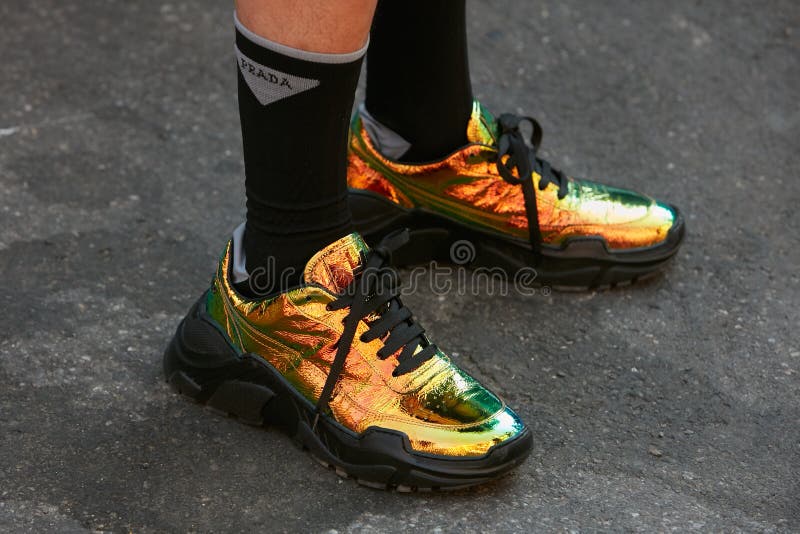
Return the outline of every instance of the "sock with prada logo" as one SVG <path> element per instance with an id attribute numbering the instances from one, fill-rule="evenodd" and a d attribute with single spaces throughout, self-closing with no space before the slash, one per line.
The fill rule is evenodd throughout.
<path id="1" fill-rule="evenodd" d="M 409 163 L 436 160 L 467 143 L 466 129 L 472 109 L 473 99 L 468 63 L 466 28 L 465 0 L 380 0 L 373 20 L 370 45 L 367 57 L 366 109 L 373 118 L 410 143 L 410 148 L 398 158 Z"/>
<path id="2" fill-rule="evenodd" d="M 246 177 L 247 213 L 243 239 L 243 252 L 246 258 L 246 269 L 253 281 L 259 280 L 255 293 L 272 292 L 264 289 L 271 282 L 271 291 L 279 289 L 276 285 L 283 275 L 283 286 L 298 284 L 306 261 L 320 249 L 352 231 L 351 217 L 346 199 L 347 138 L 349 121 L 362 59 L 366 48 L 350 54 L 321 54 L 295 49 L 264 39 L 245 28 L 236 17 L 236 51 L 238 78 L 238 96 Z"/>

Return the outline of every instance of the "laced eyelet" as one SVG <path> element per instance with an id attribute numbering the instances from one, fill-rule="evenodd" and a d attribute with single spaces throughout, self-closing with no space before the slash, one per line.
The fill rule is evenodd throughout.
<path id="1" fill-rule="evenodd" d="M 566 194 L 567 179 L 563 173 L 551 167 L 549 163 L 537 157 L 536 153 L 539 149 L 542 138 L 542 127 L 533 117 L 521 117 L 511 114 L 503 114 L 497 120 L 501 136 L 497 141 L 496 168 L 503 180 L 513 185 L 521 185 L 522 189 L 529 229 L 529 241 L 537 263 L 541 258 L 541 244 L 542 238 L 538 220 L 538 210 L 536 200 L 536 186 L 528 179 L 529 173 L 534 172 L 540 176 L 538 190 L 543 191 L 551 182 L 559 187 L 559 199 L 563 199 Z M 524 122 L 530 124 L 533 131 L 527 141 L 519 125 Z M 517 171 L 516 177 L 513 172 L 514 167 Z"/>
<path id="2" fill-rule="evenodd" d="M 411 312 L 403 305 L 395 291 L 395 287 L 387 283 L 383 277 L 378 277 L 369 284 L 361 283 L 364 278 L 351 280 L 349 288 L 354 290 L 354 294 L 343 295 L 325 304 L 327 310 L 331 311 L 342 310 L 344 328 L 335 344 L 336 351 L 331 368 L 317 402 L 317 411 L 326 408 L 352 348 L 361 322 L 373 317 L 372 313 L 378 313 L 381 318 L 380 326 L 374 324 L 359 336 L 362 341 L 380 339 L 385 339 L 383 347 L 375 353 L 377 358 L 384 360 L 390 357 L 387 347 L 395 347 L 395 352 L 399 351 L 398 364 L 402 364 L 399 373 L 396 367 L 392 373 L 393 378 L 409 372 L 436 355 L 436 346 L 428 342 L 424 335 L 424 329 L 413 320 Z M 389 254 L 409 241 L 409 233 L 407 229 L 389 234 L 377 248 L 383 253 L 370 253 L 365 260 L 364 272 L 369 272 L 373 269 L 381 270 L 389 261 Z M 412 348 L 418 347 L 422 344 L 426 345 L 412 355 Z M 412 363 L 417 365 L 409 367 Z"/>

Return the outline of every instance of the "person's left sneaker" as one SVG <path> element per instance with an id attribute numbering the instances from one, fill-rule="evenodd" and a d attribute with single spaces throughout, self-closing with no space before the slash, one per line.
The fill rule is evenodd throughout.
<path id="1" fill-rule="evenodd" d="M 385 270 L 391 251 L 407 241 L 407 233 L 397 232 L 370 251 L 358 234 L 351 234 L 327 246 L 312 257 L 305 268 L 302 285 L 263 297 L 242 295 L 233 284 L 238 263 L 236 237 L 226 247 L 211 285 L 182 321 L 164 355 L 165 377 L 182 394 L 253 424 L 271 424 L 282 428 L 301 446 L 327 467 L 368 486 L 406 491 L 461 488 L 494 480 L 522 463 L 532 449 L 532 433 L 503 401 L 454 364 L 429 338 L 400 299 L 390 271 Z"/>
<path id="2" fill-rule="evenodd" d="M 605 287 L 636 280 L 663 267 L 677 251 L 685 233 L 683 219 L 676 207 L 633 192 L 567 176 L 536 155 L 543 131 L 534 119 L 505 114 L 496 119 L 476 100 L 467 129 L 468 144 L 440 160 L 421 164 L 404 163 L 385 155 L 408 148 L 405 141 L 362 111 L 356 114 L 351 125 L 348 177 L 351 209 L 357 230 L 370 242 L 401 226 L 411 228 L 412 244 L 397 255 L 399 265 L 451 259 L 475 267 L 500 267 L 511 275 L 523 268 L 536 268 L 538 284 L 582 288 Z M 519 126 L 528 122 L 533 131 L 529 145 Z M 452 249 L 465 241 L 467 246 L 460 249 L 461 257 L 452 257 Z"/>

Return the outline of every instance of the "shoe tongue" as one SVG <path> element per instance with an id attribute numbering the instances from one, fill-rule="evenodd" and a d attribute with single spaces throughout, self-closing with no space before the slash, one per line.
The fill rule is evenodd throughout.
<path id="1" fill-rule="evenodd" d="M 498 137 L 497 122 L 495 118 L 481 103 L 476 100 L 473 104 L 473 108 L 470 119 L 467 126 L 467 138 L 471 143 L 475 143 L 487 145 L 495 145 Z"/>
<path id="2" fill-rule="evenodd" d="M 369 248 L 358 233 L 351 233 L 322 249 L 309 260 L 304 271 L 304 280 L 308 283 L 314 283 L 322 286 L 337 294 L 342 292 L 358 273 L 362 267 L 365 258 Z"/>

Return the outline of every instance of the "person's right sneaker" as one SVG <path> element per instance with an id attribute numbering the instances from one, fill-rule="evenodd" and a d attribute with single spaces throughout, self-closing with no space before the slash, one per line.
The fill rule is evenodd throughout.
<path id="1" fill-rule="evenodd" d="M 509 277 L 535 267 L 537 283 L 558 288 L 586 289 L 627 284 L 662 269 L 678 250 L 685 233 L 684 219 L 675 206 L 635 192 L 568 176 L 537 156 L 542 134 L 541 126 L 532 118 L 506 114 L 496 118 L 476 100 L 466 131 L 469 143 L 438 160 L 418 164 L 398 161 L 383 154 L 404 141 L 362 110 L 352 119 L 348 173 L 349 201 L 355 227 L 369 243 L 398 228 L 411 228 L 411 244 L 396 254 L 397 265 L 426 263 L 432 260 L 448 260 L 471 267 L 505 270 Z M 533 129 L 529 141 L 523 133 L 525 122 Z"/>
<path id="2" fill-rule="evenodd" d="M 168 381 L 182 394 L 251 423 L 281 425 L 291 437 L 324 465 L 369 486 L 405 491 L 467 487 L 494 479 L 520 464 L 531 451 L 532 434 L 502 400 L 457 367 L 428 338 L 392 289 L 385 265 L 392 250 L 406 242 L 408 233 L 394 233 L 371 252 L 356 233 L 342 238 L 317 253 L 306 265 L 303 286 L 264 298 L 250 299 L 238 293 L 231 282 L 234 247 L 229 243 L 222 257 L 211 287 L 189 311 L 164 354 L 164 370 Z"/>

